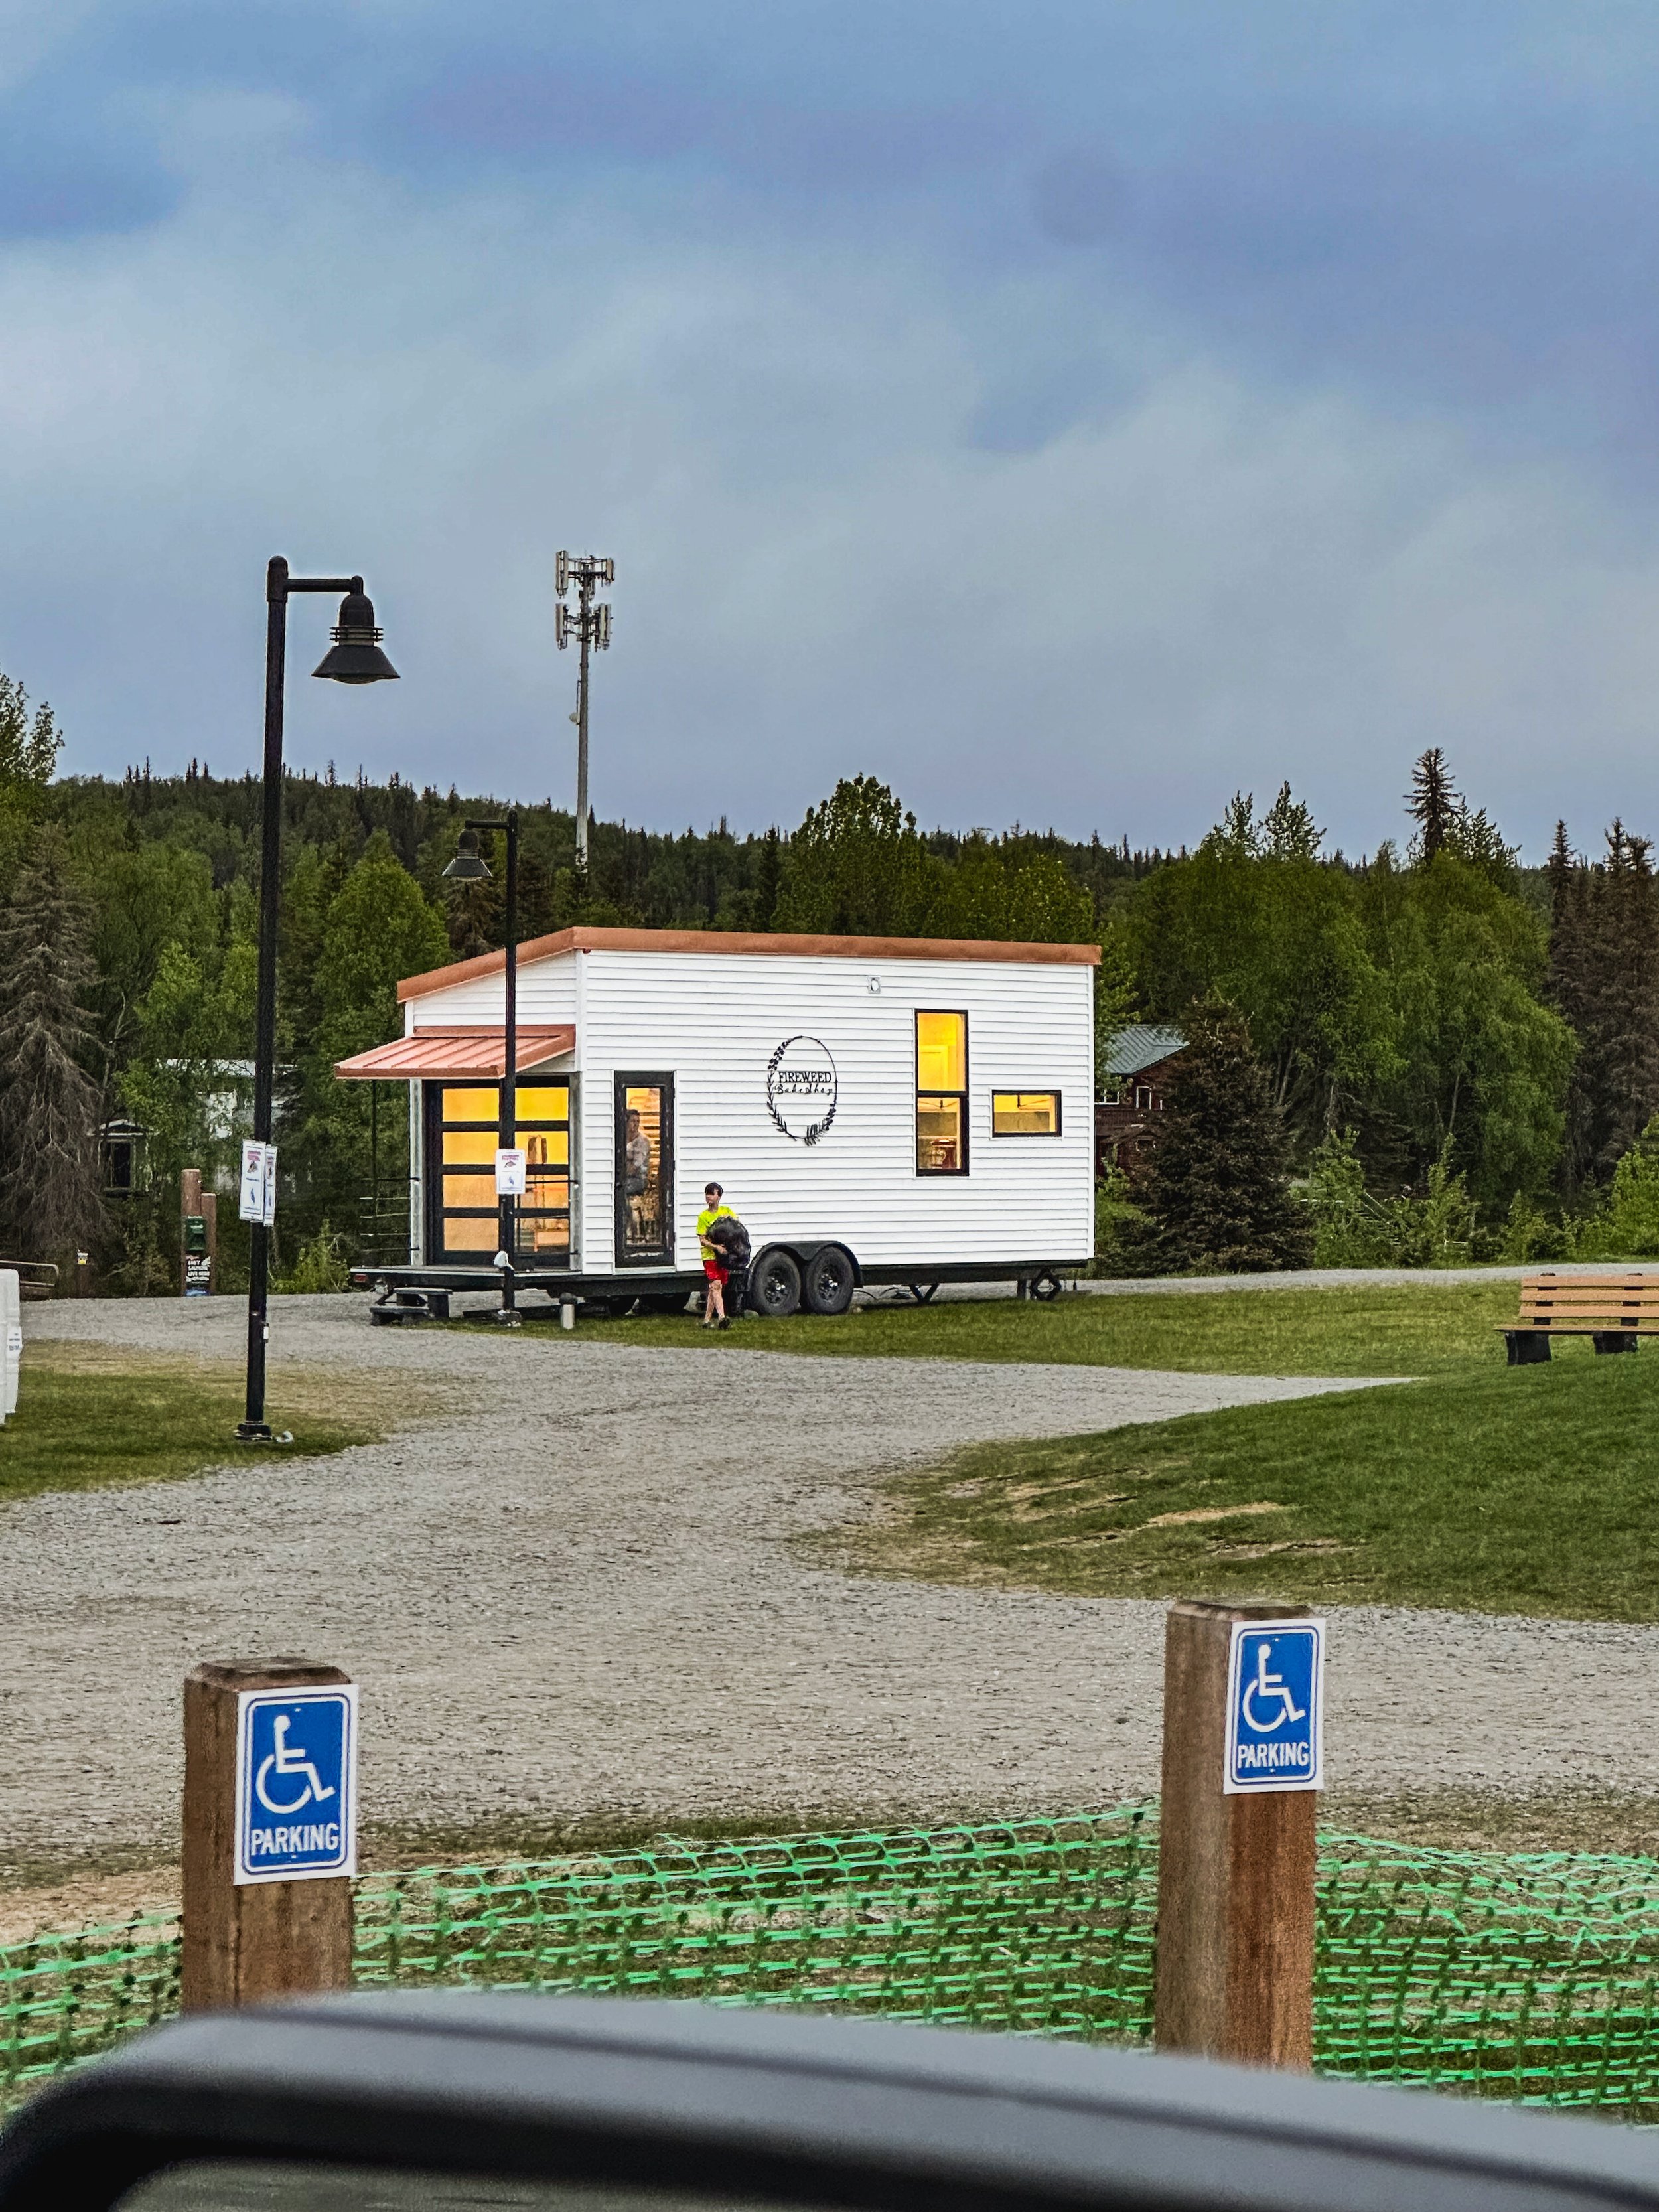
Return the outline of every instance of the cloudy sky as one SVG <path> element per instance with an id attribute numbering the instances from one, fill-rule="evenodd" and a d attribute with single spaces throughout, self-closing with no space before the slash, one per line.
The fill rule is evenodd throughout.
<path id="1" fill-rule="evenodd" d="M 1268 797 L 1285 776 L 1351 853 L 1395 833 L 1412 756 L 1441 742 L 1467 787 L 1534 856 L 1563 811 L 1581 844 L 1614 811 L 1659 831 L 1659 15 L 1645 0 L 1220 4 L 1198 0 L 619 0 L 590 10 L 427 0 L 0 0 L 0 665 L 59 710 L 70 771 L 251 766 L 258 749 L 264 560 L 366 574 L 403 682 L 357 691 L 306 683 L 331 611 L 295 605 L 289 757 L 569 803 L 574 658 L 552 646 L 552 557 L 561 544 L 616 557 L 615 645 L 595 668 L 594 805 L 652 826 L 790 824 L 842 773 L 878 773 L 929 823 L 1044 825 L 1149 843 L 1196 838 L 1237 785 Z"/>

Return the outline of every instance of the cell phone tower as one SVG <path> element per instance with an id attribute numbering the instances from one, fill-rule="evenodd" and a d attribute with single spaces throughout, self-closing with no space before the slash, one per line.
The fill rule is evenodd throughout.
<path id="1" fill-rule="evenodd" d="M 588 763 L 590 650 L 607 650 L 611 641 L 611 608 L 594 597 L 597 588 L 615 584 L 615 561 L 606 556 L 575 556 L 561 550 L 556 562 L 556 642 L 562 652 L 575 641 L 580 649 L 577 711 L 571 718 L 578 730 L 575 852 L 577 871 L 585 878 L 589 860 L 589 796 Z M 573 590 L 577 596 L 574 607 L 567 603 Z"/>

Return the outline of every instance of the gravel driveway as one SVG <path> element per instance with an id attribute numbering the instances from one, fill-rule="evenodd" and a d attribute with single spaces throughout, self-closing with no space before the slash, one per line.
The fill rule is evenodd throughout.
<path id="1" fill-rule="evenodd" d="M 643 1349 L 593 1327 L 568 1336 L 370 1328 L 359 1300 L 275 1300 L 273 1354 L 307 1364 L 416 1374 L 451 1407 L 386 1443 L 320 1460 L 254 1455 L 188 1483 L 40 1498 L 5 1510 L 6 1607 L 0 1618 L 0 1848 L 42 1856 L 169 1839 L 176 1816 L 179 1679 L 194 1659 L 292 1650 L 346 1665 L 362 1685 L 367 1817 L 454 1824 L 495 1814 L 756 1814 L 860 1819 L 1097 1803 L 1156 1784 L 1162 1609 L 1156 1604 L 954 1589 L 850 1577 L 811 1565 L 790 1540 L 859 1511 L 885 1468 L 974 1439 L 1073 1431 L 1338 1388 L 1329 1382 L 1106 1370 Z M 1651 1714 L 1659 1630 L 1504 1623 L 1426 1613 L 1352 1613 L 1333 1637 L 1329 1735 L 1334 1778 L 1350 1786 L 1659 1784 Z M 229 1301 L 63 1304 L 27 1310 L 27 1334 L 236 1358 L 244 1310 Z"/>

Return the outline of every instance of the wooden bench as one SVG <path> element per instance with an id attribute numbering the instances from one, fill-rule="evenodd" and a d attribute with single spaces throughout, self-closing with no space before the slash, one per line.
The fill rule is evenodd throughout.
<path id="1" fill-rule="evenodd" d="M 1510 1365 L 1548 1361 L 1552 1337 L 1590 1335 L 1597 1354 L 1634 1352 L 1642 1335 L 1659 1336 L 1659 1272 L 1629 1271 L 1620 1273 L 1571 1275 L 1546 1272 L 1523 1278 L 1517 1323 L 1503 1326 Z"/>

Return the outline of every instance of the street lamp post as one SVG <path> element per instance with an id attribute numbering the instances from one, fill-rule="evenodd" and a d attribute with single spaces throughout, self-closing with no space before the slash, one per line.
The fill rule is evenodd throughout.
<path id="1" fill-rule="evenodd" d="M 276 1040 L 276 980 L 287 615 L 289 598 L 296 593 L 343 593 L 331 647 L 313 675 L 354 685 L 398 678 L 398 672 L 380 648 L 381 635 L 361 577 L 292 577 L 286 559 L 276 556 L 268 563 L 266 599 L 268 606 L 254 1109 L 254 1140 L 268 1146 L 272 1138 Z M 240 1442 L 269 1443 L 272 1437 L 265 1410 L 270 1231 L 261 1220 L 251 1224 L 245 1416 L 235 1431 Z"/>
<path id="2" fill-rule="evenodd" d="M 615 583 L 615 560 L 605 556 L 574 556 L 561 550 L 556 562 L 556 643 L 560 650 L 566 650 L 574 637 L 580 647 L 576 721 L 578 728 L 578 765 L 575 832 L 575 856 L 578 875 L 585 880 L 588 866 L 588 719 L 590 649 L 606 650 L 611 641 L 611 606 L 594 599 L 595 586 Z M 574 586 L 578 604 L 573 611 L 564 604 L 566 595 Z"/>
<path id="3" fill-rule="evenodd" d="M 479 831 L 502 831 L 506 836 L 504 1068 L 499 1094 L 498 1150 L 508 1150 L 516 1146 L 516 975 L 519 821 L 518 809 L 510 807 L 503 821 L 466 819 L 455 856 L 442 872 L 446 878 L 464 882 L 488 879 L 492 872 L 477 849 Z M 508 1327 L 520 1325 L 516 1312 L 517 1200 L 511 1194 L 498 1192 L 499 1218 L 497 1264 L 501 1300 L 493 1317 Z"/>

